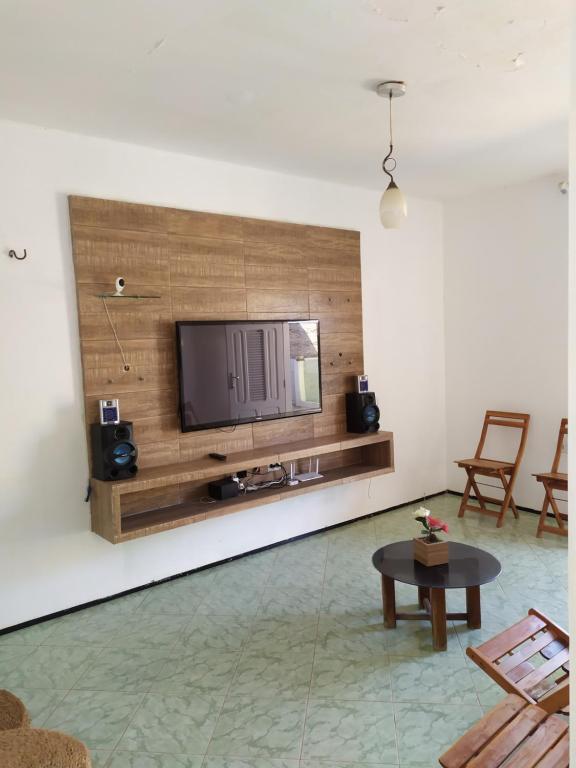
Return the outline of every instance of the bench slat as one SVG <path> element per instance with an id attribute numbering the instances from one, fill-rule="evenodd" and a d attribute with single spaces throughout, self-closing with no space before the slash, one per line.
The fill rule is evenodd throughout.
<path id="1" fill-rule="evenodd" d="M 537 731 L 530 736 L 521 746 L 508 763 L 507 768 L 533 768 L 539 765 L 539 761 L 551 750 L 568 729 L 566 722 L 555 716 L 551 716 L 538 727 Z"/>
<path id="2" fill-rule="evenodd" d="M 482 749 L 489 740 L 516 717 L 520 712 L 528 707 L 527 701 L 518 696 L 513 694 L 508 696 L 492 709 L 448 750 L 439 759 L 440 764 L 445 768 L 461 768 Z"/>
<path id="3" fill-rule="evenodd" d="M 522 742 L 528 736 L 536 730 L 542 721 L 546 719 L 547 714 L 535 705 L 530 705 L 521 711 L 516 718 L 497 734 L 484 749 L 480 755 L 472 759 L 468 764 L 468 768 L 498 768 L 514 751 Z"/>
<path id="4" fill-rule="evenodd" d="M 569 736 L 567 732 L 547 755 L 542 759 L 538 765 L 538 768 L 569 768 Z"/>

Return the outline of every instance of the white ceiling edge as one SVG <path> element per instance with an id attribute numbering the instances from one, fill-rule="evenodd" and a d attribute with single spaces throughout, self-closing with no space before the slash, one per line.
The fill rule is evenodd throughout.
<path id="1" fill-rule="evenodd" d="M 387 186 L 388 180 L 383 174 L 383 186 L 370 186 L 350 183 L 344 180 L 332 179 L 300 173 L 291 172 L 281 168 L 235 162 L 226 158 L 188 153 L 153 145 L 119 140 L 110 136 L 67 130 L 53 126 L 7 119 L 0 117 L 0 126 L 4 125 L 13 131 L 29 130 L 58 135 L 64 138 L 79 138 L 101 142 L 136 150 L 147 150 L 156 154 L 184 158 L 193 161 L 230 167 L 240 170 L 244 170 L 305 181 L 367 193 L 381 194 Z M 454 200 L 469 198 L 499 190 L 530 184 L 545 179 L 553 180 L 557 183 L 568 180 L 568 162 L 566 168 L 529 174 L 510 180 L 498 180 L 493 184 L 484 184 L 466 192 L 449 194 L 423 194 L 419 192 L 412 192 L 409 186 L 402 184 L 402 189 L 408 199 L 430 202 L 448 203 Z M 400 180 L 400 173 L 395 174 Z"/>

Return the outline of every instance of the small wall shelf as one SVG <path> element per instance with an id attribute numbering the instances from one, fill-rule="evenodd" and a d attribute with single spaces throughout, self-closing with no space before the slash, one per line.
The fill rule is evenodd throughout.
<path id="1" fill-rule="evenodd" d="M 163 298 L 158 294 L 129 294 L 107 293 L 96 294 L 96 298 L 109 299 L 158 299 Z"/>
<path id="2" fill-rule="evenodd" d="M 228 514 L 317 490 L 394 472 L 393 434 L 388 431 L 361 435 L 347 433 L 229 454 L 225 463 L 210 458 L 142 470 L 134 479 L 110 482 L 92 479 L 92 531 L 113 543 L 118 543 L 211 518 Z M 208 482 L 238 471 L 271 464 L 302 460 L 323 455 L 321 470 L 323 477 L 293 486 L 270 488 L 222 501 L 205 502 Z M 140 494 L 154 501 L 146 509 L 133 503 Z M 169 500 L 177 489 L 183 500 L 172 504 Z"/>

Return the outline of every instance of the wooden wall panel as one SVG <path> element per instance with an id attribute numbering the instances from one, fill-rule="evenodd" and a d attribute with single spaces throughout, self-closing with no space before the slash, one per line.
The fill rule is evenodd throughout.
<path id="1" fill-rule="evenodd" d="M 69 196 L 69 207 L 72 224 L 108 229 L 124 229 L 139 232 L 156 232 L 165 233 L 167 229 L 167 220 L 170 212 L 168 208 L 78 196 Z"/>
<path id="2" fill-rule="evenodd" d="M 295 312 L 309 313 L 309 296 L 308 291 L 296 290 L 289 291 L 285 290 L 273 290 L 265 289 L 255 290 L 248 288 L 247 293 L 247 308 L 248 312 Z"/>
<path id="3" fill-rule="evenodd" d="M 344 393 L 353 389 L 353 375 L 363 372 L 360 242 L 358 232 L 71 196 L 69 202 L 77 292 L 87 425 L 98 420 L 98 398 L 119 396 L 123 418 L 133 421 L 141 467 L 151 467 L 203 458 L 211 452 L 229 453 L 345 432 Z M 320 319 L 322 364 L 323 413 L 228 428 L 182 433 L 179 427 L 174 321 L 196 319 L 232 320 L 255 319 L 293 319 L 310 317 Z M 126 277 L 128 293 L 159 294 L 159 299 L 107 299 L 106 305 L 130 368 L 126 372 L 100 294 L 111 291 L 116 276 Z M 130 512 L 176 503 L 187 495 L 185 487 L 135 494 Z"/>
<path id="4" fill-rule="evenodd" d="M 111 275 L 122 275 L 132 284 L 167 287 L 169 283 L 168 254 L 168 236 L 142 232 L 100 229 L 83 226 L 73 226 L 72 235 L 74 243 L 76 278 L 78 283 L 109 283 Z"/>
<path id="5" fill-rule="evenodd" d="M 241 243 L 233 241 L 215 239 L 171 236 L 169 240 L 170 266 L 170 286 L 204 287 L 219 288 L 243 288 L 245 282 L 244 257 Z"/>

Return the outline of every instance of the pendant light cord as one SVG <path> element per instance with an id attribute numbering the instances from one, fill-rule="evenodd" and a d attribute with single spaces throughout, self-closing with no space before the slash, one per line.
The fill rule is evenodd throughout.
<path id="1" fill-rule="evenodd" d="M 394 179 L 392 173 L 396 167 L 396 160 L 392 157 L 393 147 L 393 134 L 392 111 L 392 91 L 389 94 L 389 137 L 390 135 L 389 151 L 383 161 L 382 166 L 383 171 L 388 175 L 392 184 L 394 184 Z M 389 171 L 386 166 L 387 162 L 393 163 Z"/>

